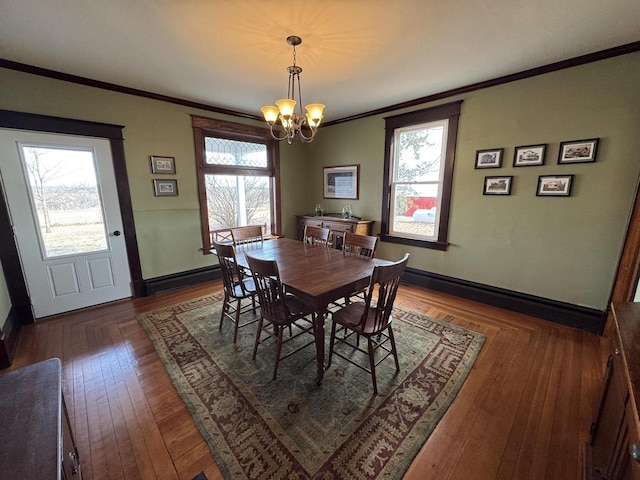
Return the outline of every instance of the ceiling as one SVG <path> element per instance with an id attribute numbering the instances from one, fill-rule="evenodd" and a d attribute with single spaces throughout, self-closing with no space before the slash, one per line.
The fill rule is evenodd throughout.
<path id="1" fill-rule="evenodd" d="M 636 0 L 442 0 L 297 0 L 0 0 L 0 58 L 136 89 L 260 116 L 260 107 L 286 96 L 287 66 L 292 64 L 292 48 L 284 41 L 288 35 L 299 35 L 304 42 L 297 48 L 297 63 L 301 68 L 303 103 L 326 103 L 325 121 L 336 120 L 487 80 L 640 40 L 640 2 Z"/>

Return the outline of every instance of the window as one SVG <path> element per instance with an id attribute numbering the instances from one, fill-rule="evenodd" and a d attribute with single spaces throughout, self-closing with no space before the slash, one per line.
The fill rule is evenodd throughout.
<path id="1" fill-rule="evenodd" d="M 385 164 L 381 239 L 385 241 L 442 250 L 447 249 L 447 234 L 458 119 L 462 101 L 441 106 L 385 118 Z"/>
<path id="2" fill-rule="evenodd" d="M 275 234 L 280 231 L 278 153 L 278 142 L 272 139 L 267 129 L 193 116 L 192 120 L 195 141 L 199 196 L 201 215 L 203 245 L 205 253 L 210 252 L 212 232 L 233 227 L 258 224 L 265 225 L 264 234 Z"/>

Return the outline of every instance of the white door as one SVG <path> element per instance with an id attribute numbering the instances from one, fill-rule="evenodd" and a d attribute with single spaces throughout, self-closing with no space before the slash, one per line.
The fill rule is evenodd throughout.
<path id="1" fill-rule="evenodd" d="M 130 275 L 109 141 L 104 139 L 0 129 L 0 175 L 35 317 L 39 318 L 132 296 Z"/>

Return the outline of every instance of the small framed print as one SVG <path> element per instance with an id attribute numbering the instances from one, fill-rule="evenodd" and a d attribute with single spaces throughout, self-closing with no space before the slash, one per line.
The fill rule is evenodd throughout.
<path id="1" fill-rule="evenodd" d="M 547 175 L 539 176 L 536 196 L 570 196 L 573 182 L 574 174 L 568 175 Z"/>
<path id="2" fill-rule="evenodd" d="M 539 144 L 541 145 L 520 146 L 515 148 L 513 164 L 514 167 L 543 165 L 545 160 L 546 144 Z"/>
<path id="3" fill-rule="evenodd" d="M 150 156 L 151 168 L 151 172 L 155 174 L 176 174 L 175 162 L 175 157 L 159 156 Z"/>
<path id="4" fill-rule="evenodd" d="M 170 180 L 165 180 L 153 179 L 154 192 L 155 196 L 177 196 L 178 194 L 177 180 L 174 179 Z"/>
<path id="5" fill-rule="evenodd" d="M 484 180 L 484 184 L 483 195 L 510 195 L 513 178 L 513 176 L 486 176 Z"/>
<path id="6" fill-rule="evenodd" d="M 573 141 L 561 142 L 560 145 L 558 160 L 558 164 L 579 163 L 595 162 L 599 140 L 597 137 L 596 139 L 578 140 Z"/>
<path id="7" fill-rule="evenodd" d="M 476 151 L 475 169 L 488 168 L 500 168 L 502 164 L 503 148 L 494 148 L 496 149 L 480 150 Z"/>

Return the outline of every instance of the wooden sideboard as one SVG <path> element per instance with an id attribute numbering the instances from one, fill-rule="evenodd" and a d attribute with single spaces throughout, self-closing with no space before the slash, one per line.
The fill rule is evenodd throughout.
<path id="1" fill-rule="evenodd" d="M 77 451 L 71 431 L 61 389 L 61 364 L 59 359 L 54 358 L 0 375 L 0 423 L 2 431 L 0 445 L 0 477 L 10 479 L 50 480 L 55 479 L 72 480 L 82 479 Z"/>
<path id="2" fill-rule="evenodd" d="M 585 457 L 585 478 L 596 480 L 640 480 L 640 421 L 638 416 L 640 395 L 640 303 L 625 302 L 612 304 L 612 315 L 614 322 L 611 350 L 606 367 L 600 406 L 595 420 L 591 428 L 591 435 Z"/>
<path id="3" fill-rule="evenodd" d="M 342 244 L 342 240 L 346 231 L 357 234 L 364 235 L 371 235 L 374 221 L 370 220 L 361 220 L 353 217 L 344 219 L 340 216 L 326 215 L 322 216 L 306 215 L 297 215 L 297 236 L 298 240 L 302 240 L 305 226 L 309 225 L 321 227 L 326 227 L 330 229 L 332 233 L 331 243 L 337 248 L 341 248 Z"/>

